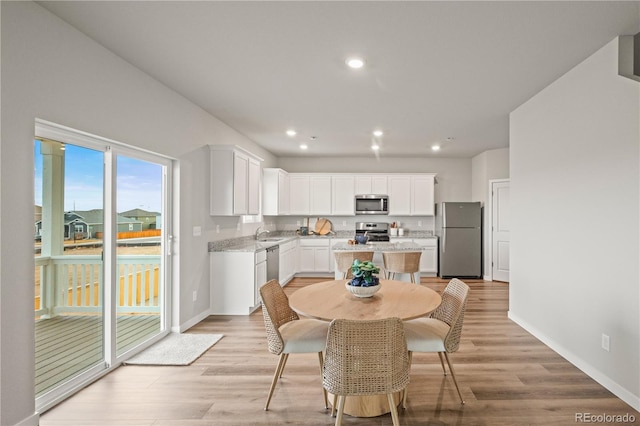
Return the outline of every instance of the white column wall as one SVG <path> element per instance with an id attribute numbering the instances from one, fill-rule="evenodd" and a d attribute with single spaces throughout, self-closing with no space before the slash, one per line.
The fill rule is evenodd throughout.
<path id="1" fill-rule="evenodd" d="M 639 264 L 640 196 L 640 87 L 637 82 L 618 76 L 618 40 L 614 40 L 514 111 L 510 118 L 511 217 L 512 221 L 511 256 L 510 317 L 636 409 L 640 409 L 640 285 Z M 610 336 L 610 353 L 600 348 L 602 333 Z"/>

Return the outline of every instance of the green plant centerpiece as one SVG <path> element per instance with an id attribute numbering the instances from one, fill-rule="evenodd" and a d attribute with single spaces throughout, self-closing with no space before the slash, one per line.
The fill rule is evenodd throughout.
<path id="1" fill-rule="evenodd" d="M 370 287 L 379 285 L 379 278 L 373 275 L 380 272 L 380 269 L 374 265 L 372 261 L 362 261 L 355 259 L 351 267 L 353 278 L 349 281 L 349 285 L 359 287 Z"/>

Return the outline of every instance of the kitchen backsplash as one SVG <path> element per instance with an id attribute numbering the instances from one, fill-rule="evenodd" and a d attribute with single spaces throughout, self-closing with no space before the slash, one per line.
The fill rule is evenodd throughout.
<path id="1" fill-rule="evenodd" d="M 390 224 L 395 222 L 407 232 L 424 232 L 433 234 L 435 228 L 434 221 L 434 217 L 428 216 L 416 216 L 408 217 L 375 215 L 359 216 L 335 216 L 327 217 L 332 223 L 332 229 L 335 231 L 355 231 L 355 222 L 385 222 Z M 294 231 L 307 224 L 307 217 L 293 216 L 265 216 L 263 220 L 268 229 L 275 229 L 279 231 Z M 309 228 L 313 230 L 318 217 L 309 217 Z"/>

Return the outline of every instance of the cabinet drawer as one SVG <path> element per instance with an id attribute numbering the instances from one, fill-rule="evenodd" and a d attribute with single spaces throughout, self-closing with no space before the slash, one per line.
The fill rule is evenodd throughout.
<path id="1" fill-rule="evenodd" d="M 427 239 L 414 239 L 413 241 L 417 244 L 424 247 L 436 247 L 437 245 L 437 239 L 435 238 L 429 238 Z"/>
<path id="2" fill-rule="evenodd" d="M 256 264 L 267 261 L 266 260 L 266 250 L 260 250 L 255 253 L 255 262 Z"/>
<path id="3" fill-rule="evenodd" d="M 330 239 L 326 238 L 327 239 L 316 239 L 309 238 L 305 239 L 300 239 L 299 243 L 301 247 L 329 247 L 330 243 Z"/>

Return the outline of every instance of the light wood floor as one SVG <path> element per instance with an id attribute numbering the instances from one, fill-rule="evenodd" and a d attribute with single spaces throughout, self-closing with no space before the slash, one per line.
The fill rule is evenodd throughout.
<path id="1" fill-rule="evenodd" d="M 189 367 L 153 367 L 123 366 L 41 416 L 40 426 L 132 426 L 143 425 L 166 426 L 243 425 L 332 425 L 334 420 L 323 407 L 320 379 L 316 354 L 291 355 L 268 412 L 262 410 L 278 358 L 267 351 L 262 314 L 259 310 L 250 317 L 210 317 L 187 332 L 194 333 L 222 333 L 226 336 Z M 467 281 L 471 289 L 460 349 L 451 356 L 466 403 L 461 406 L 449 376 L 444 377 L 436 354 L 414 354 L 407 410 L 400 410 L 400 423 L 406 425 L 574 425 L 576 413 L 620 415 L 629 414 L 635 416 L 635 424 L 640 424 L 640 414 L 541 343 L 507 318 L 508 300 L 508 284 L 495 282 Z M 392 425 L 390 415 L 373 418 L 344 417 L 343 425 Z M 286 287 L 288 294 L 319 279 L 297 278 Z M 447 282 L 437 279 L 423 279 L 423 284 L 441 292 Z"/>

